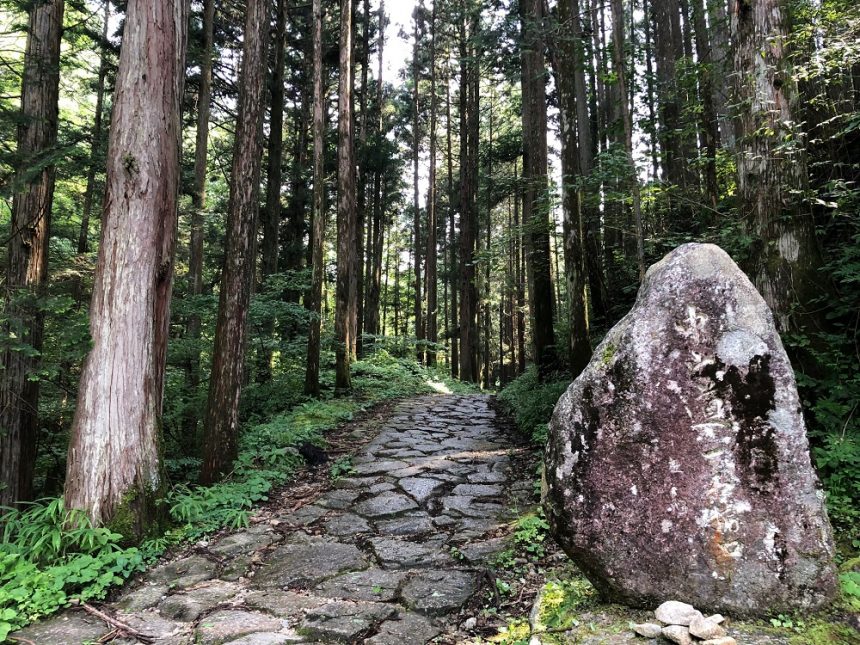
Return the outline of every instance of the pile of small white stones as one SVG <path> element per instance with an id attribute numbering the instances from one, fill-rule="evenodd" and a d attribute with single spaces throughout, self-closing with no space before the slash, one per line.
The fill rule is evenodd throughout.
<path id="1" fill-rule="evenodd" d="M 706 617 L 691 605 L 676 601 L 666 601 L 655 610 L 656 623 L 649 622 L 634 625 L 633 629 L 635 633 L 646 638 L 656 638 L 661 637 L 680 645 L 737 645 L 736 639 L 728 636 L 725 629 L 721 625 L 725 619 L 719 614 Z"/>

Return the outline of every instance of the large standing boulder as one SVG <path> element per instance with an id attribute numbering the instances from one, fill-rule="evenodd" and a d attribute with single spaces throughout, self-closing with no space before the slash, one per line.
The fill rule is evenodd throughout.
<path id="1" fill-rule="evenodd" d="M 714 245 L 686 244 L 649 269 L 633 310 L 609 332 L 586 369 L 558 401 L 550 427 L 546 460 L 546 510 L 555 538 L 604 596 L 630 604 L 652 607 L 669 598 L 740 616 L 820 607 L 833 597 L 836 588 L 831 531 L 817 479 L 810 462 L 807 439 L 793 372 L 775 327 L 771 312 L 752 284 L 724 251 Z"/>

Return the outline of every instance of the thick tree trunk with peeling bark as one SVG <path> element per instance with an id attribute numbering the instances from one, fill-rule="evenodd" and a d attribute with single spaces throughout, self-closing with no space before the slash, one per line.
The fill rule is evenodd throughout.
<path id="1" fill-rule="evenodd" d="M 17 155 L 20 170 L 15 178 L 6 280 L 4 333 L 38 352 L 42 350 L 44 319 L 35 300 L 40 294 L 46 280 L 51 218 L 55 180 L 54 164 L 43 165 L 43 160 L 53 153 L 57 141 L 58 119 L 59 63 L 64 4 L 62 0 L 34 3 L 30 10 L 27 42 L 25 52 Z M 39 383 L 28 378 L 39 365 L 39 357 L 8 348 L 2 352 L 2 371 L 0 381 L 0 503 L 4 506 L 31 499 L 33 474 L 37 449 Z"/>
<path id="2" fill-rule="evenodd" d="M 338 129 L 338 146 L 337 273 L 335 326 L 336 348 L 336 389 L 342 392 L 351 389 L 351 362 L 354 354 L 355 342 L 353 335 L 356 329 L 355 318 L 357 311 L 357 277 L 353 269 L 357 263 L 355 258 L 356 210 L 353 118 L 352 113 L 352 8 L 353 0 L 341 0 L 340 37 Z"/>
<path id="3" fill-rule="evenodd" d="M 321 0 L 313 0 L 313 157 L 314 164 L 313 181 L 313 205 L 311 242 L 312 254 L 312 281 L 309 306 L 312 315 L 309 332 L 304 392 L 317 398 L 320 394 L 319 372 L 320 368 L 321 308 L 324 265 L 325 210 L 324 205 L 325 190 L 324 181 L 324 103 L 325 99 L 322 72 L 322 17 Z"/>
<path id="4" fill-rule="evenodd" d="M 107 164 L 107 184 L 101 241 L 90 314 L 92 348 L 84 366 L 69 447 L 65 494 L 66 508 L 82 509 L 96 525 L 118 521 L 114 526 L 130 539 L 141 536 L 151 528 L 162 486 L 159 443 L 176 233 L 179 174 L 180 118 L 188 15 L 186 4 L 165 0 L 129 1 L 115 95 Z"/>
<path id="5" fill-rule="evenodd" d="M 255 263 L 254 253 L 258 219 L 262 148 L 262 128 L 265 105 L 267 35 L 269 27 L 268 0 L 249 0 L 246 9 L 237 125 L 231 172 L 224 265 L 222 276 L 207 409 L 204 421 L 204 443 L 201 482 L 207 484 L 219 480 L 230 471 L 238 452 L 239 402 L 243 381 L 244 357 L 247 332 L 247 320 Z"/>
<path id="6" fill-rule="evenodd" d="M 798 131 L 795 119 L 797 95 L 785 42 L 788 34 L 787 9 L 780 0 L 735 0 L 732 9 L 732 39 L 735 44 L 736 120 L 738 187 L 741 198 L 741 207 L 751 231 L 758 239 L 751 274 L 755 284 L 773 311 L 781 332 L 813 327 L 816 316 L 805 307 L 822 291 L 822 279 L 818 272 L 821 262 L 812 216 L 803 196 L 807 186 L 808 176 L 803 133 Z"/>
<path id="7" fill-rule="evenodd" d="M 543 5 L 542 0 L 522 0 L 521 5 L 522 43 L 522 71 L 524 162 L 523 180 L 524 184 L 523 219 L 526 229 L 527 254 L 532 336 L 535 363 L 542 378 L 558 367 L 553 324 L 553 292 L 550 269 L 548 179 L 547 158 L 547 125 L 544 58 L 544 43 L 540 31 Z"/>

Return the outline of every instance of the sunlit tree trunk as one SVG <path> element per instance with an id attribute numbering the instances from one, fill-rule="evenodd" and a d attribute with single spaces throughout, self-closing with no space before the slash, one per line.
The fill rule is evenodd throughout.
<path id="1" fill-rule="evenodd" d="M 372 242 L 368 254 L 368 261 L 370 282 L 366 298 L 365 313 L 365 329 L 368 335 L 380 334 L 380 304 L 382 273 L 384 224 L 383 220 L 384 210 L 383 180 L 384 168 L 380 167 L 374 175 L 373 192 L 374 196 L 372 234 Z M 381 136 L 383 129 L 384 89 L 383 80 L 383 67 L 385 34 L 384 30 L 385 16 L 384 0 L 381 0 L 378 13 L 379 28 L 377 59 L 377 101 L 374 128 L 377 136 Z"/>
<path id="2" fill-rule="evenodd" d="M 357 278 L 353 269 L 355 262 L 356 208 L 353 122 L 352 113 L 352 0 L 341 0 L 339 73 L 338 142 L 337 277 L 335 326 L 336 348 L 336 389 L 342 392 L 351 389 L 351 374 L 350 365 L 353 357 L 355 342 L 353 335 L 356 328 L 354 321 L 356 313 Z"/>
<path id="3" fill-rule="evenodd" d="M 577 185 L 582 179 L 582 158 L 578 140 L 578 126 L 582 129 L 585 140 L 584 145 L 590 146 L 590 133 L 585 92 L 584 71 L 581 66 L 582 56 L 575 51 L 581 46 L 570 34 L 574 33 L 571 27 L 573 19 L 570 0 L 562 0 L 558 6 L 559 30 L 553 43 L 551 60 L 554 68 L 559 97 L 559 105 L 562 178 L 562 197 L 565 275 L 567 282 L 568 301 L 567 305 L 570 354 L 569 358 L 571 374 L 576 375 L 587 365 L 591 355 L 591 345 L 588 333 L 587 306 L 583 234 L 583 192 Z M 577 88 L 581 89 L 583 101 L 577 101 Z M 580 66 L 565 64 L 567 60 L 578 61 Z"/>
<path id="4" fill-rule="evenodd" d="M 704 184 L 705 194 L 711 207 L 716 208 L 718 197 L 716 162 L 717 151 L 719 147 L 719 132 L 716 112 L 714 107 L 713 66 L 711 55 L 710 35 L 706 25 L 704 0 L 692 0 L 692 19 L 694 27 L 699 80 L 699 91 L 702 108 L 700 118 L 701 122 L 700 135 L 704 158 Z"/>
<path id="5" fill-rule="evenodd" d="M 324 175 L 324 90 L 322 74 L 322 17 L 321 0 L 313 0 L 313 159 L 314 163 L 313 186 L 313 219 L 311 239 L 312 255 L 312 282 L 309 306 L 312 315 L 309 332 L 304 393 L 317 397 L 321 394 L 319 380 L 320 362 L 321 306 L 324 265 L 325 212 L 324 203 L 325 194 Z"/>
<path id="6" fill-rule="evenodd" d="M 238 453 L 239 401 L 242 387 L 248 315 L 255 264 L 255 239 L 258 228 L 258 218 L 267 63 L 267 38 L 269 26 L 269 8 L 267 0 L 249 0 L 246 8 L 237 125 L 230 179 L 230 197 L 228 207 L 224 265 L 222 275 L 207 408 L 204 420 L 203 462 L 200 480 L 204 485 L 218 480 L 229 473 Z"/>
<path id="7" fill-rule="evenodd" d="M 453 155 L 452 148 L 452 134 L 454 126 L 452 119 L 451 100 L 451 92 L 450 88 L 452 75 L 450 55 L 449 49 L 448 64 L 448 73 L 445 84 L 446 90 L 446 147 L 449 236 L 448 240 L 449 254 L 449 264 L 448 269 L 451 295 L 450 312 L 450 322 L 446 331 L 450 339 L 450 361 L 452 377 L 457 378 L 459 374 L 459 335 L 457 331 L 459 314 L 458 307 L 458 290 L 459 290 L 455 217 L 455 206 L 456 196 L 454 186 Z"/>
<path id="8" fill-rule="evenodd" d="M 645 277 L 644 238 L 642 216 L 640 187 L 633 155 L 633 127 L 632 118 L 627 100 L 627 89 L 626 72 L 624 58 L 624 16 L 622 0 L 611 0 L 612 20 L 613 63 L 620 100 L 618 101 L 623 126 L 624 146 L 628 162 L 628 174 L 626 183 L 632 196 L 634 220 L 635 225 L 636 255 L 640 281 Z"/>
<path id="9" fill-rule="evenodd" d="M 163 484 L 160 462 L 160 432 L 176 234 L 179 176 L 180 114 L 185 68 L 185 50 L 188 19 L 186 3 L 166 0 L 129 1 L 115 94 L 106 171 L 106 192 L 101 241 L 90 313 L 92 348 L 84 366 L 68 452 L 65 498 L 67 508 L 82 509 L 96 525 L 118 518 L 116 528 L 131 540 L 151 530 Z"/>
<path id="10" fill-rule="evenodd" d="M 414 20 L 412 73 L 413 89 L 412 155 L 413 165 L 413 201 L 414 225 L 413 232 L 414 286 L 415 292 L 414 311 L 417 358 L 419 362 L 424 362 L 424 325 L 423 314 L 421 252 L 421 217 L 419 201 L 419 157 L 421 140 L 419 115 L 420 111 L 420 95 L 419 91 L 420 75 L 419 52 L 419 40 L 422 36 L 421 13 L 417 8 L 412 20 Z"/>
<path id="11" fill-rule="evenodd" d="M 732 9 L 732 40 L 735 44 L 736 118 L 738 185 L 742 210 L 751 231 L 757 238 L 751 269 L 753 281 L 774 312 L 780 331 L 794 331 L 813 327 L 817 317 L 810 309 L 810 302 L 822 293 L 822 277 L 818 272 L 821 262 L 812 216 L 805 199 L 808 177 L 804 139 L 795 120 L 797 94 L 786 49 L 786 39 L 789 32 L 785 5 L 778 0 L 735 0 Z"/>
<path id="12" fill-rule="evenodd" d="M 524 184 L 523 221 L 526 227 L 527 252 L 532 338 L 535 363 L 542 378 L 558 367 L 553 324 L 553 291 L 550 271 L 548 178 L 547 172 L 547 125 L 544 56 L 544 43 L 539 29 L 543 6 L 541 0 L 524 0 L 521 4 L 522 44 L 522 72 L 524 161 L 523 180 Z"/>
<path id="13" fill-rule="evenodd" d="M 426 340 L 434 346 L 438 339 L 437 316 L 438 295 L 437 282 L 437 224 L 436 155 L 437 133 L 436 60 L 436 2 L 434 2 L 431 17 L 430 31 L 431 35 L 430 54 L 430 91 L 429 174 L 429 183 L 427 203 L 426 291 L 427 301 L 426 324 Z M 426 359 L 428 365 L 435 365 L 437 360 L 435 349 L 427 348 Z"/>
<path id="14" fill-rule="evenodd" d="M 19 169 L 13 181 L 13 195 L 11 232 L 9 236 L 5 293 L 5 314 L 4 335 L 27 347 L 8 346 L 2 353 L 2 373 L 0 377 L 0 504 L 6 505 L 31 499 L 33 475 L 37 449 L 39 388 L 38 380 L 28 379 L 38 366 L 43 343 L 44 317 L 37 302 L 47 278 L 49 242 L 55 181 L 55 166 L 49 161 L 57 142 L 58 120 L 59 64 L 64 5 L 62 0 L 32 3 L 30 11 L 21 90 L 21 107 L 17 137 L 17 161 Z"/>

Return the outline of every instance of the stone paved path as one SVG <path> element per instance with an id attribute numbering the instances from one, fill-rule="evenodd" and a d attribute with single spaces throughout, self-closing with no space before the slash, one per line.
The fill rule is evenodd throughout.
<path id="1" fill-rule="evenodd" d="M 415 399 L 399 404 L 376 436 L 353 460 L 354 471 L 314 502 L 219 539 L 175 561 L 159 565 L 105 611 L 159 643 L 270 645 L 298 642 L 339 642 L 404 645 L 424 643 L 438 638 L 452 643 L 451 626 L 457 624 L 454 615 L 480 589 L 484 562 L 505 546 L 498 529 L 511 519 L 510 509 L 528 500 L 532 483 L 512 479 L 509 442 L 498 426 L 488 396 L 440 396 Z M 75 611 L 23 630 L 19 635 L 36 643 L 78 644 L 96 640 L 107 634 L 106 624 Z"/>

